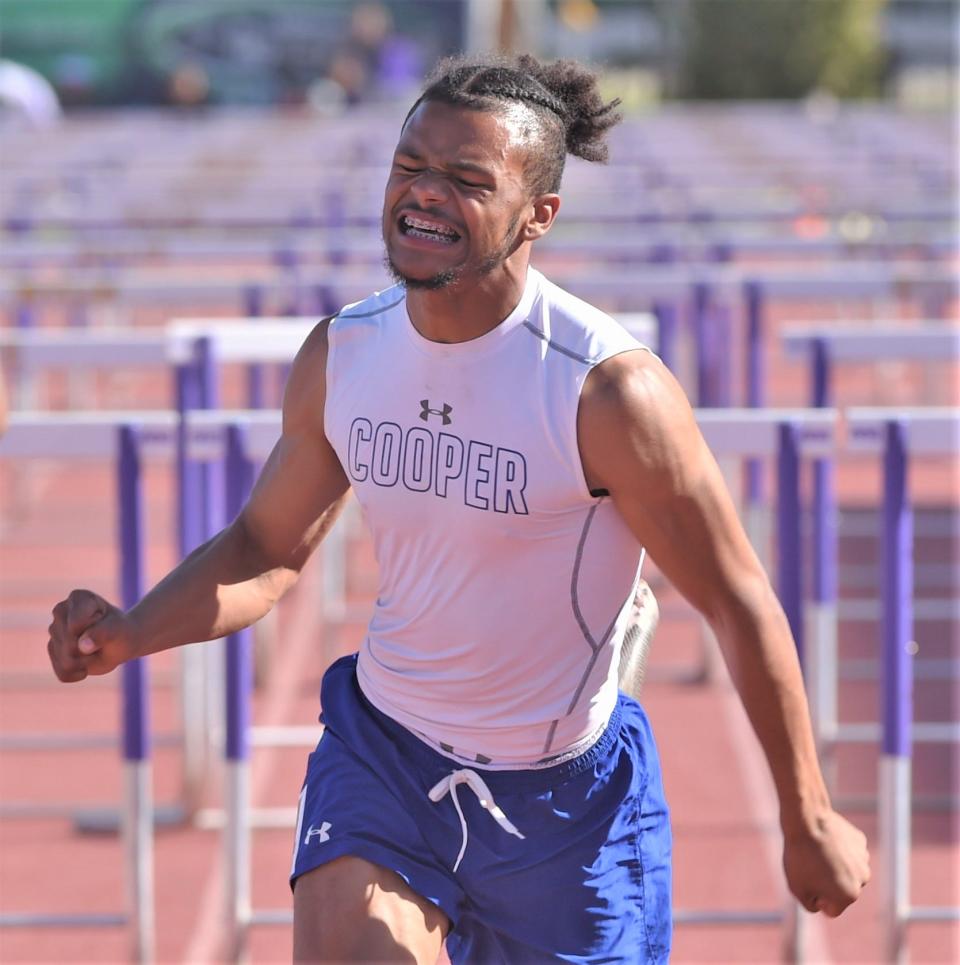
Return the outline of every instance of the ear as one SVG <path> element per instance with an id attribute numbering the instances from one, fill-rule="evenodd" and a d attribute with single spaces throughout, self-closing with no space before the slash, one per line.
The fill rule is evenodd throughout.
<path id="1" fill-rule="evenodd" d="M 552 225 L 560 208 L 560 195 L 553 193 L 537 196 L 533 200 L 529 216 L 523 228 L 522 237 L 524 241 L 535 241 L 545 235 Z"/>

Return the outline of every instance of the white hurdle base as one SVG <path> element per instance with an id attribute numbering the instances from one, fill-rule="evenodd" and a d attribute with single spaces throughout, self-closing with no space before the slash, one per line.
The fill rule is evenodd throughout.
<path id="1" fill-rule="evenodd" d="M 205 661 L 201 644 L 191 644 L 181 649 L 179 656 L 180 714 L 183 735 L 182 742 L 183 762 L 182 785 L 182 798 L 186 812 L 190 815 L 197 810 L 202 799 L 209 761 L 206 734 L 207 711 L 206 706 Z"/>
<path id="2" fill-rule="evenodd" d="M 908 961 L 906 937 L 906 925 L 909 915 L 911 830 L 910 826 L 911 762 L 910 757 L 886 755 L 881 756 L 879 767 L 879 828 L 880 844 L 887 868 L 884 877 L 884 892 L 881 898 L 886 931 L 885 942 L 886 962 L 904 965 Z"/>
<path id="3" fill-rule="evenodd" d="M 749 540 L 766 571 L 771 572 L 773 557 L 772 549 L 773 513 L 769 506 L 758 504 L 749 503 L 744 505 L 742 513 L 743 524 Z"/>
<path id="4" fill-rule="evenodd" d="M 251 844 L 249 763 L 245 760 L 231 760 L 226 763 L 226 790 L 227 800 L 225 832 L 223 842 L 225 867 L 225 897 L 226 961 L 245 961 L 248 929 L 251 917 Z"/>
<path id="5" fill-rule="evenodd" d="M 809 602 L 804 608 L 805 635 L 806 640 L 804 675 L 815 741 L 828 789 L 835 790 L 836 782 L 834 748 L 837 740 L 838 724 L 837 692 L 838 672 L 838 616 L 835 604 Z"/>
<path id="6" fill-rule="evenodd" d="M 153 816 L 152 799 L 152 769 L 149 760 L 124 762 L 126 802 L 124 828 L 128 892 L 131 960 L 140 963 L 153 962 L 155 945 Z"/>

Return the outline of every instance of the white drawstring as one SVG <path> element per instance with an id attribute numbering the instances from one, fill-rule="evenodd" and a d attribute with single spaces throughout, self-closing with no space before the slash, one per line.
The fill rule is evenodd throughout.
<path id="1" fill-rule="evenodd" d="M 524 835 L 518 831 L 495 802 L 488 787 L 478 773 L 470 769 L 459 769 L 446 776 L 429 791 L 429 798 L 437 804 L 449 791 L 460 821 L 462 833 L 462 844 L 452 871 L 456 872 L 465 853 L 468 837 L 468 827 L 457 794 L 457 785 L 467 784 L 477 797 L 481 806 L 486 809 L 503 829 L 519 838 L 524 840 Z"/>

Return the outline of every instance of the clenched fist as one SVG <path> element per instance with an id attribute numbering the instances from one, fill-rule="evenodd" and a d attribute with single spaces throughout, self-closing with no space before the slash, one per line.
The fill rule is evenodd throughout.
<path id="1" fill-rule="evenodd" d="M 866 837 L 861 831 L 836 812 L 828 810 L 815 821 L 813 828 L 799 833 L 785 834 L 784 845 L 784 868 L 790 889 L 807 911 L 824 913 L 829 917 L 837 917 L 847 907 L 857 899 L 870 878 L 869 856 Z"/>
<path id="2" fill-rule="evenodd" d="M 58 603 L 52 610 L 53 619 L 49 627 L 48 654 L 57 677 L 64 682 L 78 682 L 90 675 L 102 675 L 108 673 L 124 662 L 136 656 L 133 640 L 134 636 L 131 622 L 122 611 L 91 591 L 85 590 L 73 590 L 67 599 Z"/>

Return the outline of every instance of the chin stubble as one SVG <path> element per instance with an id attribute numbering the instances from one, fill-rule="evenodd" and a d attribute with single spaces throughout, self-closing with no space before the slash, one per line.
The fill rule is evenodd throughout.
<path id="1" fill-rule="evenodd" d="M 419 290 L 434 291 L 443 289 L 450 286 L 462 276 L 462 267 L 446 269 L 426 279 L 418 279 L 412 278 L 402 273 L 389 256 L 389 252 L 384 254 L 384 265 L 393 280 L 410 290 Z"/>
<path id="2" fill-rule="evenodd" d="M 393 280 L 410 290 L 436 291 L 449 287 L 463 277 L 468 266 L 462 265 L 444 270 L 426 279 L 414 279 L 402 273 L 389 256 L 389 252 L 385 250 L 384 257 L 384 265 Z M 506 230 L 504 240 L 498 249 L 479 263 L 475 270 L 478 277 L 486 276 L 499 267 L 514 250 L 515 234 L 519 221 L 519 214 L 515 214 Z"/>

